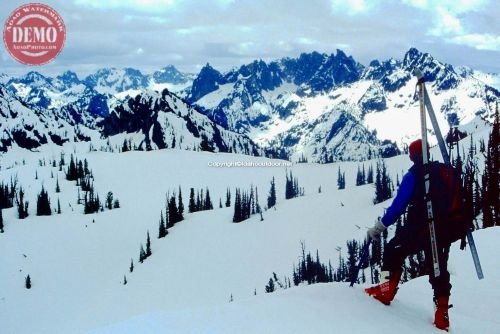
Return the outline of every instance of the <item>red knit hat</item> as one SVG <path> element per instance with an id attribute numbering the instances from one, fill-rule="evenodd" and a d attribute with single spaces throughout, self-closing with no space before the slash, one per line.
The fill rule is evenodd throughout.
<path id="1" fill-rule="evenodd" d="M 421 139 L 417 139 L 409 145 L 409 154 L 410 160 L 412 160 L 414 162 L 422 158 L 422 141 Z"/>

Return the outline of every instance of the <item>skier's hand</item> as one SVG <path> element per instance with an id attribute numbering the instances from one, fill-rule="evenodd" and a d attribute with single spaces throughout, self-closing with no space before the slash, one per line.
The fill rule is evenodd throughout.
<path id="1" fill-rule="evenodd" d="M 377 220 L 373 227 L 369 228 L 367 232 L 367 238 L 374 240 L 378 240 L 380 239 L 380 235 L 386 228 L 383 224 L 380 219 L 377 219 Z"/>

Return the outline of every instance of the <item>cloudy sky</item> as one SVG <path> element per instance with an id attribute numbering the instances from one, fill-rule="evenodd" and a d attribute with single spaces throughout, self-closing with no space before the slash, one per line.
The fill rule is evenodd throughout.
<path id="1" fill-rule="evenodd" d="M 196 73 L 207 62 L 221 71 L 250 62 L 255 59 L 272 60 L 284 57 L 297 57 L 300 53 L 314 51 L 333 53 L 339 48 L 366 66 L 372 59 L 403 58 L 405 52 L 412 46 L 431 54 L 440 60 L 455 65 L 463 65 L 489 72 L 500 72 L 500 7 L 496 0 L 316 0 L 82 0 L 36 0 L 55 8 L 65 21 L 67 32 L 65 48 L 55 61 L 43 66 L 33 67 L 20 64 L 11 58 L 2 42 L 0 50 L 0 73 L 21 74 L 33 69 L 48 74 L 58 74 L 70 68 L 82 76 L 103 67 L 134 67 L 149 73 L 170 63 L 183 71 Z M 1 0 L 0 5 L 0 20 L 3 24 L 14 9 L 28 1 Z"/>

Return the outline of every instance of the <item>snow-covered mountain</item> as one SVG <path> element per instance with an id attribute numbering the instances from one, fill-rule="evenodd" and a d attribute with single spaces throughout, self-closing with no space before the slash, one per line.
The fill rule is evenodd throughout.
<path id="1" fill-rule="evenodd" d="M 246 136 L 229 131 L 216 124 L 203 114 L 166 89 L 161 92 L 143 91 L 137 95 L 116 106 L 109 116 L 102 120 L 99 124 L 105 137 L 113 136 L 122 134 L 130 142 L 130 146 L 145 150 L 169 148 L 178 148 L 192 150 L 201 149 L 205 151 L 242 153 L 252 155 L 263 155 L 262 151 Z"/>
<path id="2" fill-rule="evenodd" d="M 12 78 L 5 83 L 6 88 L 29 107 L 44 109 L 53 113 L 66 110 L 71 110 L 74 114 L 75 120 L 82 119 L 87 119 L 86 114 L 98 116 L 106 116 L 108 112 L 108 100 L 111 96 L 101 94 L 91 87 L 82 82 L 74 72 L 67 71 L 61 75 L 54 78 L 45 77 L 39 73 L 31 71 L 25 75 L 18 78 Z"/>
<path id="3" fill-rule="evenodd" d="M 107 148 L 122 149 L 125 139 L 130 149 L 145 149 L 178 148 L 182 149 L 242 153 L 250 155 L 263 155 L 263 151 L 254 144 L 247 136 L 229 131 L 217 125 L 206 116 L 166 89 L 161 93 L 144 89 L 135 97 L 116 102 L 108 115 L 106 96 L 95 92 L 89 88 L 85 88 L 84 94 L 78 95 L 78 99 L 58 109 L 49 110 L 35 105 L 28 105 L 4 86 L 0 85 L 0 116 L 2 120 L 0 127 L 0 151 L 6 152 L 10 147 L 15 146 L 31 150 L 50 143 L 61 145 L 66 142 L 90 141 L 98 148 L 103 137 L 109 138 Z M 98 115 L 100 108 L 104 110 Z"/>
<path id="4" fill-rule="evenodd" d="M 442 128 L 446 131 L 450 125 L 470 123 L 476 116 L 491 120 L 495 104 L 500 96 L 499 91 L 472 75 L 457 72 L 451 65 L 442 63 L 430 55 L 412 48 L 404 56 L 403 60 L 372 61 L 366 68 L 340 50 L 331 55 L 315 53 L 303 54 L 296 59 L 285 58 L 268 64 L 261 60 L 222 74 L 207 64 L 194 81 L 189 97 L 190 101 L 199 106 L 217 123 L 241 133 L 246 133 L 259 144 L 283 151 L 294 160 L 304 156 L 314 161 L 328 161 L 331 156 L 334 160 L 354 156 L 361 151 L 357 158 L 372 150 L 378 152 L 381 143 L 376 139 L 388 139 L 398 143 L 399 147 L 418 136 L 418 102 L 415 95 L 416 80 L 412 74 L 416 67 L 424 73 L 434 106 Z M 403 127 L 404 131 L 394 130 L 394 119 L 411 122 Z M 342 124 L 346 126 L 341 132 L 338 127 Z M 397 151 L 393 146 L 388 152 Z M 371 131 L 376 129 L 377 137 Z"/>
<path id="5" fill-rule="evenodd" d="M 113 111 L 120 105 L 125 105 L 138 95 L 157 95 L 167 89 L 194 106 L 220 127 L 247 136 L 268 153 L 294 161 L 306 159 L 310 161 L 326 162 L 350 159 L 365 159 L 372 155 L 390 156 L 396 153 L 410 141 L 419 136 L 418 103 L 415 93 L 415 81 L 412 72 L 417 67 L 424 73 L 429 91 L 442 131 L 446 132 L 450 125 L 462 125 L 474 122 L 479 118 L 491 121 L 495 104 L 500 96 L 499 91 L 493 87 L 497 76 L 443 63 L 428 54 L 411 48 L 401 60 L 393 59 L 382 61 L 374 60 L 366 67 L 339 50 L 334 54 L 305 53 L 296 58 L 285 58 L 267 63 L 260 59 L 222 74 L 207 63 L 197 75 L 183 74 L 171 65 L 147 75 L 133 68 L 109 68 L 101 69 L 83 79 L 69 71 L 55 78 L 46 77 L 34 71 L 18 78 L 3 79 L 8 90 L 27 106 L 60 116 L 72 125 L 81 125 L 100 131 L 105 137 L 114 132 L 104 131 L 98 124 L 109 124 L 116 115 Z M 166 142 L 170 141 L 170 134 L 163 133 Z M 153 147 L 166 147 L 160 142 Z M 108 122 L 100 122 L 108 117 Z"/>
<path id="6" fill-rule="evenodd" d="M 9 79 L 9 76 L 5 75 L 7 74 L 1 73 L 0 74 L 0 83 L 2 84 L 6 83 Z"/>
<path id="7" fill-rule="evenodd" d="M 0 123 L 0 152 L 6 152 L 11 146 L 17 146 L 27 149 L 33 149 L 45 144 L 52 143 L 57 145 L 61 145 L 66 142 L 83 141 L 89 141 L 93 137 L 98 137 L 98 132 L 89 128 L 82 124 L 82 119 L 87 115 L 78 113 L 74 114 L 59 111 L 56 113 L 52 113 L 41 107 L 38 107 L 33 105 L 29 106 L 10 91 L 4 86 L 0 84 L 0 116 L 2 120 Z"/>
<path id="8" fill-rule="evenodd" d="M 148 78 L 138 70 L 131 68 L 118 69 L 116 68 L 101 69 L 84 79 L 85 84 L 89 87 L 96 89 L 98 92 L 111 95 L 125 92 L 129 90 L 137 90 L 148 86 Z"/>

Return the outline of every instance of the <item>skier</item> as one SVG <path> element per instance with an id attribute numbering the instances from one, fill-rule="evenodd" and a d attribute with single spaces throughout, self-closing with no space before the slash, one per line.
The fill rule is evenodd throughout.
<path id="1" fill-rule="evenodd" d="M 450 243 L 439 242 L 439 235 L 437 236 L 438 242 L 438 256 L 440 275 L 436 278 L 432 269 L 432 255 L 429 228 L 427 223 L 426 208 L 424 201 L 425 194 L 422 149 L 422 140 L 418 139 L 409 145 L 409 156 L 414 164 L 404 176 L 395 198 L 383 217 L 378 219 L 374 226 L 368 230 L 368 238 L 378 240 L 382 232 L 389 226 L 395 223 L 398 218 L 408 206 L 407 222 L 394 238 L 387 244 L 383 255 L 382 276 L 386 281 L 364 290 L 370 295 L 384 304 L 389 305 L 394 298 L 396 294 L 402 273 L 402 267 L 404 260 L 407 256 L 423 250 L 425 254 L 426 267 L 430 268 L 429 281 L 434 291 L 434 302 L 436 306 L 434 325 L 439 329 L 448 330 L 449 326 L 448 305 L 451 287 L 449 273 L 447 269 L 447 265 Z"/>

